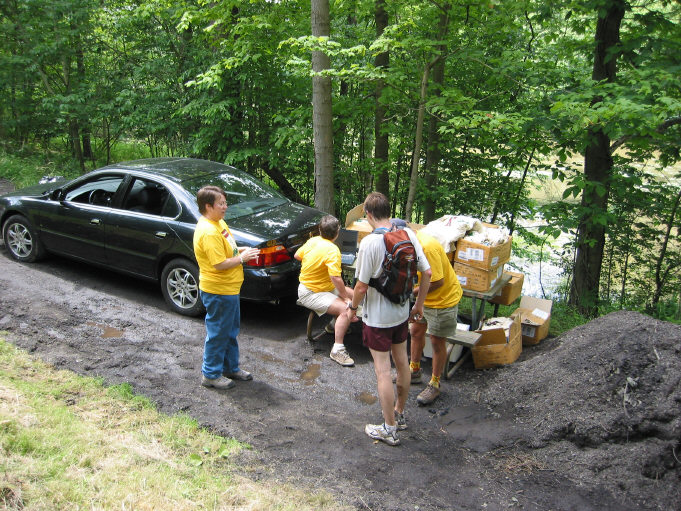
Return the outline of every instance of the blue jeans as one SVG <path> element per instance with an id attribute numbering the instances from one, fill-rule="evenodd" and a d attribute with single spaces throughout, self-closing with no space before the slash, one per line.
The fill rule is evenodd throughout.
<path id="1" fill-rule="evenodd" d="M 214 379 L 219 377 L 224 373 L 228 374 L 239 371 L 239 350 L 237 339 L 240 327 L 240 306 L 239 295 L 217 295 L 200 291 L 200 297 L 206 309 L 205 323 L 207 335 L 205 339 L 202 372 L 206 378 Z"/>

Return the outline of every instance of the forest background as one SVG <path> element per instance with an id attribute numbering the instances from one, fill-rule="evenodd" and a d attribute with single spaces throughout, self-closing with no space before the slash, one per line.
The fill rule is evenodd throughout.
<path id="1" fill-rule="evenodd" d="M 317 206 L 342 218 L 372 190 L 389 195 L 395 215 L 423 224 L 445 214 L 462 214 L 507 227 L 514 235 L 514 250 L 529 258 L 543 257 L 554 246 L 567 279 L 561 293 L 563 300 L 589 318 L 613 307 L 642 310 L 664 319 L 681 320 L 681 210 L 681 3 L 674 0 L 627 2 L 620 0 L 559 1 L 357 0 L 263 0 L 210 2 L 199 0 L 0 0 L 0 176 L 27 185 L 49 173 L 72 177 L 103 164 L 144 156 L 190 156 L 225 162 L 241 168 L 279 188 L 288 198 Z M 556 198 L 535 193 L 558 183 L 563 195 Z"/>

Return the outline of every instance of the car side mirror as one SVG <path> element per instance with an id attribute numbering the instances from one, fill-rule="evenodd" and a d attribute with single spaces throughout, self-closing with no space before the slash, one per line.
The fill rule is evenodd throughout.
<path id="1" fill-rule="evenodd" d="M 62 188 L 57 188 L 52 191 L 49 196 L 50 199 L 59 201 L 63 200 L 64 194 L 64 192 Z"/>

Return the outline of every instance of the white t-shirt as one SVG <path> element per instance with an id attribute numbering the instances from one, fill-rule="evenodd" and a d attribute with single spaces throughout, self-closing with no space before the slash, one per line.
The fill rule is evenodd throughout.
<path id="1" fill-rule="evenodd" d="M 399 325 L 408 319 L 410 307 L 408 301 L 403 305 L 396 304 L 391 302 L 374 288 L 370 286 L 362 303 L 362 319 L 366 325 L 381 328 L 386 328 Z M 367 285 L 371 278 L 379 277 L 386 249 L 382 234 L 371 233 L 361 240 L 356 263 L 356 278 Z M 415 248 L 418 259 L 417 268 L 422 272 L 431 268 L 414 232 L 410 229 L 405 228 Z"/>

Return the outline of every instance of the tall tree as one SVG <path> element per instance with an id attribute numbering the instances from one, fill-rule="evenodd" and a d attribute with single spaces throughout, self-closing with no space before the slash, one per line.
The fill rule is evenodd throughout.
<path id="1" fill-rule="evenodd" d="M 322 73 L 330 68 L 330 58 L 324 51 L 314 50 L 312 54 L 312 67 L 313 73 L 312 86 L 313 132 L 315 159 L 315 206 L 323 211 L 333 214 L 335 210 L 334 199 L 333 144 L 331 81 L 330 75 Z M 326 41 L 330 36 L 330 12 L 328 0 L 311 0 L 311 14 L 312 36 Z"/>
<path id="2" fill-rule="evenodd" d="M 388 197 L 390 196 L 389 189 L 389 137 L 388 132 L 385 128 L 387 110 L 385 101 L 382 97 L 385 86 L 385 81 L 382 77 L 376 81 L 374 102 L 375 106 L 374 124 L 375 138 L 374 154 L 376 169 L 375 173 L 376 177 L 376 184 L 375 189 Z M 381 37 L 388 25 L 388 17 L 385 0 L 376 0 L 375 5 L 375 15 L 376 35 L 377 39 Z M 378 69 L 386 71 L 389 65 L 389 51 L 382 51 L 375 56 L 374 64 Z"/>
<path id="3" fill-rule="evenodd" d="M 584 157 L 584 174 L 586 185 L 582 193 L 581 206 L 582 215 L 579 221 L 576 245 L 576 257 L 573 277 L 570 292 L 569 303 L 588 315 L 593 315 L 597 313 L 600 279 L 607 224 L 606 216 L 613 163 L 610 146 L 610 138 L 601 125 L 597 125 L 589 128 L 587 145 Z M 597 5 L 598 20 L 596 26 L 592 79 L 596 82 L 604 81 L 611 83 L 616 80 L 620 38 L 620 28 L 627 4 L 622 0 L 607 0 Z M 593 108 L 605 99 L 601 96 L 596 96 L 590 101 Z"/>

